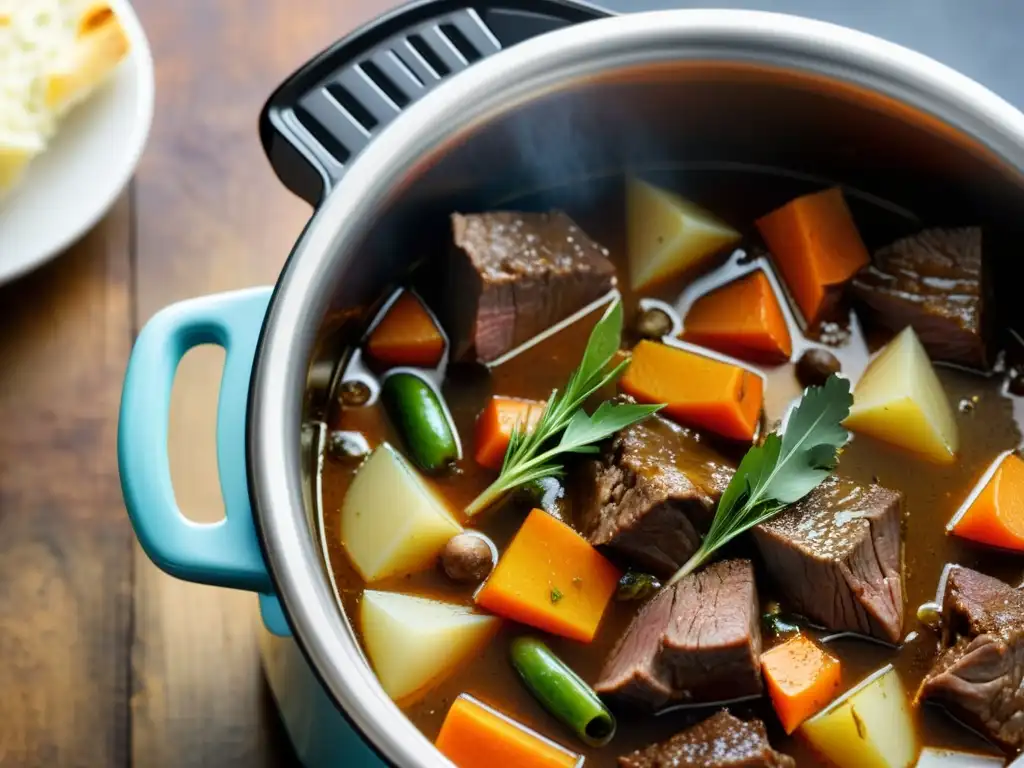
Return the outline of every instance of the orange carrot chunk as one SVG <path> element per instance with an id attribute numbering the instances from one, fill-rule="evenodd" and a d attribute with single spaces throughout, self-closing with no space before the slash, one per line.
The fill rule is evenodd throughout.
<path id="1" fill-rule="evenodd" d="M 476 424 L 475 441 L 475 459 L 479 465 L 500 471 L 513 430 L 521 423 L 529 432 L 533 429 L 543 413 L 544 402 L 500 397 L 494 396 L 479 416 Z"/>
<path id="2" fill-rule="evenodd" d="M 956 536 L 979 543 L 1011 550 L 1024 552 L 1024 461 L 1015 454 L 1008 454 L 1000 463 L 979 493 L 963 512 L 958 514 L 949 525 L 948 530 Z"/>
<path id="3" fill-rule="evenodd" d="M 696 301 L 686 316 L 683 337 L 686 341 L 743 359 L 769 364 L 778 364 L 788 361 L 792 353 L 791 337 L 783 314 L 770 282 L 762 271 L 755 271 L 705 295 Z"/>
<path id="4" fill-rule="evenodd" d="M 389 365 L 403 365 L 433 368 L 440 362 L 445 346 L 444 339 L 429 313 L 414 294 L 404 290 L 371 333 L 367 346 L 368 354 L 378 362 Z"/>
<path id="5" fill-rule="evenodd" d="M 592 641 L 607 606 L 616 589 L 621 572 L 575 531 L 542 510 L 534 509 L 528 516 L 499 560 L 498 564 L 476 597 L 477 604 L 493 613 L 548 632 L 584 642 Z"/>
<path id="6" fill-rule="evenodd" d="M 820 320 L 829 316 L 839 304 L 844 286 L 858 271 L 869 263 L 870 258 L 840 189 L 833 188 L 798 198 L 757 220 L 756 224 L 808 326 L 815 326 Z"/>
<path id="7" fill-rule="evenodd" d="M 505 766 L 520 768 L 574 768 L 583 762 L 580 756 L 541 736 L 503 714 L 464 694 L 455 699 L 443 723 L 435 744 L 438 750 L 459 768 L 498 768 Z"/>
<path id="8" fill-rule="evenodd" d="M 683 424 L 713 431 L 727 438 L 750 442 L 755 435 L 763 402 L 763 381 L 759 376 L 738 366 L 714 360 L 696 353 L 645 340 L 634 347 L 629 365 L 619 382 L 622 391 L 645 403 L 665 403 L 664 414 Z"/>
<path id="9" fill-rule="evenodd" d="M 839 661 L 803 635 L 799 635 L 769 650 L 761 655 L 762 672 L 774 708 L 786 734 L 792 734 L 801 723 L 816 714 L 835 698 L 841 685 L 841 666 Z"/>

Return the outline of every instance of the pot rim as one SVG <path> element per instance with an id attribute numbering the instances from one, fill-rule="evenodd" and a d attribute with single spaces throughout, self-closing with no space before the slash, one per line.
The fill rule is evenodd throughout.
<path id="1" fill-rule="evenodd" d="M 271 576 L 298 643 L 328 693 L 386 761 L 403 766 L 451 766 L 384 693 L 338 613 L 336 598 L 323 572 L 321 552 L 310 536 L 302 490 L 299 439 L 307 365 L 317 330 L 331 297 L 324 286 L 333 286 L 399 182 L 460 133 L 556 87 L 615 68 L 651 63 L 710 59 L 776 67 L 860 86 L 932 115 L 974 139 L 1019 173 L 1024 173 L 1024 114 L 983 86 L 931 58 L 867 34 L 825 22 L 767 12 L 707 9 L 647 12 L 590 21 L 542 35 L 484 59 L 436 88 L 398 117 L 364 150 L 313 216 L 288 259 L 271 299 L 254 365 L 249 405 L 248 464 L 253 509 Z"/>

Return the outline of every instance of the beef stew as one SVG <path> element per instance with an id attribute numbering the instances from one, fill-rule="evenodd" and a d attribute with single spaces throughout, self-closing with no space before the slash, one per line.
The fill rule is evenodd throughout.
<path id="1" fill-rule="evenodd" d="M 1010 690 L 989 701 L 962 684 L 974 665 L 1014 659 L 1021 612 L 989 622 L 969 604 L 1021 582 L 1016 498 L 1024 493 L 993 465 L 1020 445 L 1019 402 L 1006 388 L 1007 373 L 995 353 L 1004 342 L 987 320 L 989 289 L 979 278 L 964 291 L 969 307 L 952 318 L 923 289 L 936 284 L 932 258 L 913 268 L 918 287 L 893 291 L 888 276 L 927 245 L 951 232 L 942 274 L 987 275 L 979 228 L 924 229 L 849 192 L 830 191 L 828 212 L 815 221 L 816 202 L 765 232 L 764 217 L 780 210 L 779 185 L 793 202 L 831 188 L 774 178 L 732 188 L 753 190 L 742 211 L 760 210 L 760 224 L 738 217 L 715 191 L 731 185 L 690 179 L 683 199 L 667 174 L 646 180 L 602 181 L 599 194 L 548 191 L 497 211 L 453 214 L 446 249 L 409 275 L 395 291 L 422 300 L 446 346 L 436 365 L 410 332 L 407 361 L 380 362 L 349 349 L 338 382 L 375 381 L 365 403 L 336 399 L 327 442 L 365 441 L 370 458 L 326 456 L 322 478 L 323 546 L 341 601 L 380 679 L 400 680 L 392 696 L 431 740 L 445 727 L 445 744 L 482 737 L 464 717 L 458 733 L 445 720 L 467 696 L 543 745 L 552 742 L 590 765 L 914 765 L 923 751 L 1008 761 L 1022 746 L 1016 724 L 1024 710 Z M 804 385 L 828 387 L 837 375 L 851 383 L 854 414 L 835 469 L 800 498 L 724 544 L 683 578 L 671 579 L 702 548 L 744 457 L 789 432 Z M 840 665 L 840 682 L 792 728 L 784 727 L 780 707 L 807 701 L 817 683 L 812 663 L 790 654 L 783 687 L 767 685 L 760 658 L 797 635 Z M 565 691 L 581 685 L 597 699 L 559 713 L 509 657 L 514 640 L 538 637 L 566 669 Z M 580 424 L 570 411 L 553 432 L 544 417 L 559 404 L 614 306 L 625 321 L 608 360 L 616 375 L 593 380 Z M 735 322 L 716 306 L 714 333 L 687 341 L 686 320 L 697 301 L 756 273 L 779 305 L 769 320 L 737 304 Z M 555 471 L 490 491 L 537 429 L 542 433 L 533 455 L 550 452 Z M 621 412 L 621 427 L 566 453 L 556 450 L 566 428 L 597 433 L 595 410 L 666 404 L 658 413 Z M 382 650 L 367 643 L 366 593 L 418 599 L 387 614 L 392 639 Z M 846 216 L 834 234 L 850 254 L 833 270 L 808 234 Z M 587 715 L 601 711 L 618 721 L 613 735 L 598 746 L 587 734 Z M 679 222 L 710 221 L 729 237 L 689 240 Z M 784 362 L 762 355 L 767 343 L 777 348 L 779 316 L 793 340 Z M 791 285 L 793 271 L 772 248 L 808 267 L 820 284 Z M 965 573 L 997 583 L 981 597 L 957 586 Z M 375 519 L 381 532 L 348 539 L 357 515 Z M 968 508 L 983 544 L 950 523 Z M 839 720 L 867 707 L 875 714 L 848 732 Z M 658 279 L 633 280 L 637 263 L 657 263 Z M 848 757 L 837 757 L 833 742 L 853 734 Z M 879 428 L 876 413 L 894 414 L 895 434 Z M 366 319 L 369 328 L 397 302 L 386 301 Z M 361 484 L 375 489 L 359 506 L 351 503 Z M 401 376 L 418 377 L 402 389 L 388 383 Z M 659 225 L 677 241 L 658 240 Z"/>

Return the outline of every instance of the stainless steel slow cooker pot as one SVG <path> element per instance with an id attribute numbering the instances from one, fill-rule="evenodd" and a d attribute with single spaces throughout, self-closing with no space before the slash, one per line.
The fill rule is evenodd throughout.
<path id="1" fill-rule="evenodd" d="M 347 344 L 358 339 L 364 314 L 436 235 L 436 223 L 455 208 L 496 206 L 513 195 L 618 170 L 712 168 L 777 169 L 849 187 L 903 212 L 950 210 L 981 221 L 1023 222 L 1024 115 L 980 85 L 922 55 L 852 30 L 795 17 L 742 11 L 676 11 L 603 18 L 593 9 L 564 2 L 507 3 L 511 16 L 486 3 L 469 10 L 450 2 L 422 4 L 396 15 L 314 59 L 272 97 L 260 123 L 264 145 L 282 181 L 317 205 L 276 286 L 174 304 L 153 318 L 139 335 L 126 376 L 119 426 L 119 458 L 126 505 L 142 547 L 160 567 L 179 578 L 258 592 L 266 630 L 263 645 L 266 672 L 294 744 L 304 764 L 442 766 L 448 763 L 382 692 L 342 614 L 323 560 L 317 516 L 320 421 Z M 228 517 L 218 524 L 198 525 L 185 519 L 175 505 L 166 454 L 169 395 L 177 363 L 190 347 L 212 341 L 227 349 L 218 420 L 218 460 Z"/>

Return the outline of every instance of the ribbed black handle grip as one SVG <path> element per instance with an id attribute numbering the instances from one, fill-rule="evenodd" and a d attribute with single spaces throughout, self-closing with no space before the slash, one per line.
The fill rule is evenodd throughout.
<path id="1" fill-rule="evenodd" d="M 265 152 L 279 178 L 288 188 L 315 206 L 344 173 L 351 161 L 395 116 L 443 80 L 503 49 L 544 32 L 607 15 L 604 10 L 572 0 L 511 0 L 473 4 L 443 0 L 425 0 L 399 9 L 350 34 L 298 70 L 275 91 L 263 108 L 260 119 L 260 133 Z"/>

